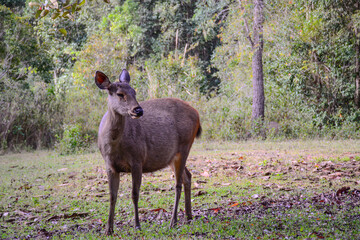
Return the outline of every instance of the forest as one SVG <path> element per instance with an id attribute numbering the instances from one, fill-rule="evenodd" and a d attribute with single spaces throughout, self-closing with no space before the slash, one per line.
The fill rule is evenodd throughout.
<path id="1" fill-rule="evenodd" d="M 0 239 L 360 239 L 360 10 L 360 2 L 355 0 L 59 0 L 0 0 Z M 179 100 L 158 100 L 167 97 L 183 99 L 199 112 L 201 129 L 197 112 Z M 116 119 L 106 117 L 98 134 L 99 124 L 107 109 Z M 143 102 L 152 99 L 154 108 Z M 99 135 L 100 150 L 95 147 Z M 145 117 L 146 109 L 154 112 Z M 112 85 L 118 79 L 123 82 Z"/>
<path id="2" fill-rule="evenodd" d="M 341 1 L 331 0 L 279 0 L 265 1 L 263 11 L 263 67 L 265 102 L 264 117 L 260 125 L 253 125 L 252 112 L 253 76 L 252 67 L 253 49 L 247 38 L 253 37 L 254 5 L 252 1 L 211 0 L 161 1 L 150 0 L 72 1 L 0 0 L 0 148 L 3 152 L 21 149 L 34 149 L 55 148 L 63 154 L 85 151 L 95 142 L 99 122 L 106 109 L 106 93 L 101 92 L 94 83 L 94 72 L 99 70 L 107 74 L 113 80 L 117 79 L 123 68 L 127 68 L 132 77 L 132 86 L 136 91 L 138 101 L 154 98 L 175 97 L 187 101 L 199 111 L 203 129 L 203 138 L 211 140 L 292 139 L 358 139 L 360 135 L 360 62 L 360 3 L 356 0 Z M 55 3 L 68 12 L 50 12 L 44 8 L 44 3 Z"/>

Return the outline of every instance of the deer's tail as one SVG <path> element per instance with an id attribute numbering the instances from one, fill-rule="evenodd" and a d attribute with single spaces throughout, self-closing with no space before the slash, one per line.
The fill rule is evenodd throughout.
<path id="1" fill-rule="evenodd" d="M 199 126 L 196 136 L 198 139 L 200 137 L 202 132 L 202 128 L 200 124 L 199 125 Z"/>

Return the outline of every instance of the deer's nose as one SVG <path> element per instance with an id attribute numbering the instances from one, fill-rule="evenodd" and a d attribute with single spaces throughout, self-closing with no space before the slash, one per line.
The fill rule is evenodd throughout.
<path id="1" fill-rule="evenodd" d="M 137 107 L 133 109 L 133 113 L 136 114 L 137 117 L 141 117 L 143 114 L 143 110 L 140 106 L 138 107 Z"/>

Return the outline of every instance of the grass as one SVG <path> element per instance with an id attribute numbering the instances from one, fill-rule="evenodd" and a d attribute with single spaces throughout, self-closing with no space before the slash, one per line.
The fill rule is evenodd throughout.
<path id="1" fill-rule="evenodd" d="M 130 195 L 131 189 L 130 175 L 122 175 L 115 219 L 115 235 L 109 238 L 180 239 L 302 239 L 306 238 L 323 239 L 360 239 L 360 194 L 359 190 L 360 162 L 359 141 L 352 140 L 334 141 L 308 141 L 264 142 L 198 142 L 194 145 L 187 164 L 192 173 L 192 203 L 194 220 L 186 225 L 184 218 L 184 202 L 180 201 L 179 225 L 175 228 L 169 229 L 171 214 L 174 198 L 174 178 L 169 169 L 149 174 L 144 174 L 139 203 L 142 232 L 133 228 L 133 208 Z M 29 153 L 11 154 L 0 156 L 0 239 L 44 238 L 65 239 L 81 238 L 88 239 L 108 238 L 103 233 L 107 218 L 109 201 L 106 175 L 102 158 L 98 152 L 80 155 L 60 156 L 51 151 L 38 151 Z"/>

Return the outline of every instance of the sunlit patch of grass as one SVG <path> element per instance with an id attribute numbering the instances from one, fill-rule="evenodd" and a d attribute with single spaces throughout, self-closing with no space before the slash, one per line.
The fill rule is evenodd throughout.
<path id="1" fill-rule="evenodd" d="M 337 161 L 342 162 L 347 162 L 351 161 L 351 158 L 347 156 L 345 157 L 339 157 L 338 156 Z"/>

